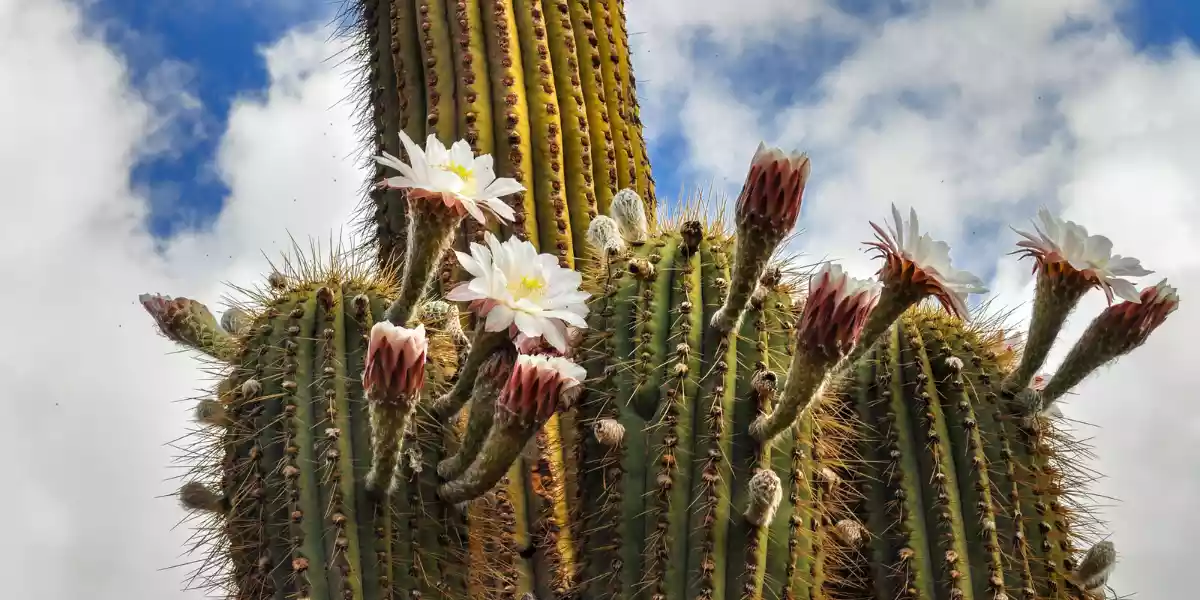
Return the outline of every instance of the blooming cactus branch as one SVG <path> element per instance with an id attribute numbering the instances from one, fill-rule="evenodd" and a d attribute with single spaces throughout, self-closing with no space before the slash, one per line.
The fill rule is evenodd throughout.
<path id="1" fill-rule="evenodd" d="M 839 265 L 827 263 L 810 279 L 807 300 L 796 330 L 797 346 L 788 369 L 786 383 L 779 402 L 772 413 L 760 417 L 751 425 L 750 433 L 756 439 L 766 443 L 791 427 L 807 406 L 810 400 L 819 390 L 831 368 L 856 345 L 864 325 L 879 299 L 879 284 L 873 281 L 855 278 L 845 274 Z"/>
<path id="2" fill-rule="evenodd" d="M 1168 316 L 1177 309 L 1179 301 L 1177 291 L 1164 280 L 1156 285 L 1142 290 L 1138 302 L 1126 301 L 1110 306 L 1094 319 L 1064 359 L 1056 373 L 1041 385 L 1031 385 L 1025 395 L 1018 395 L 1027 414 L 1050 409 L 1054 402 L 1101 366 L 1130 352 L 1145 343 L 1151 333 L 1164 323 Z"/>
<path id="3" fill-rule="evenodd" d="M 565 358 L 543 355 L 520 355 L 509 379 L 496 402 L 495 419 L 480 451 L 461 475 L 441 486 L 438 491 L 439 497 L 450 503 L 458 503 L 480 496 L 498 482 L 539 427 L 561 408 L 571 403 L 573 395 L 578 393 L 577 388 L 586 377 L 586 371 Z"/>
<path id="4" fill-rule="evenodd" d="M 971 293 L 983 293 L 987 291 L 979 278 L 968 272 L 954 268 L 949 255 L 949 246 L 946 242 L 934 239 L 927 233 L 921 232 L 916 211 L 910 208 L 909 221 L 904 221 L 898 209 L 892 205 L 893 221 L 886 230 L 871 222 L 877 241 L 866 243 L 885 261 L 878 274 L 882 287 L 878 303 L 864 325 L 859 345 L 848 355 L 847 363 L 855 362 L 864 355 L 881 335 L 907 310 L 929 296 L 934 296 L 946 311 L 959 318 L 966 317 L 965 297 Z"/>
<path id="5" fill-rule="evenodd" d="M 490 352 L 473 380 L 473 387 L 471 391 L 466 426 L 458 451 L 438 464 L 438 474 L 445 480 L 454 480 L 461 476 L 464 470 L 473 463 L 480 451 L 493 423 L 498 399 L 511 375 L 516 362 L 517 354 L 511 343 Z M 466 378 L 460 375 L 460 381 Z"/>
<path id="6" fill-rule="evenodd" d="M 491 155 L 474 156 L 469 144 L 463 140 L 457 141 L 448 149 L 433 135 L 428 136 L 424 151 L 403 132 L 399 132 L 411 165 L 387 153 L 375 158 L 378 163 L 398 171 L 401 175 L 384 179 L 379 185 L 387 188 L 408 190 L 409 222 L 408 244 L 400 294 L 388 309 L 388 320 L 398 326 L 405 326 L 420 301 L 442 257 L 451 246 L 457 227 L 467 214 L 482 224 L 487 222 L 482 206 L 504 222 L 511 222 L 515 212 L 498 197 L 525 190 L 521 184 L 510 178 L 496 178 Z"/>
<path id="7" fill-rule="evenodd" d="M 1035 260 L 1033 270 L 1037 276 L 1033 315 L 1023 355 L 1017 367 L 1004 381 L 1004 389 L 1011 394 L 1023 389 L 1042 366 L 1067 318 L 1087 291 L 1097 287 L 1103 290 L 1111 303 L 1114 294 L 1132 303 L 1141 302 L 1134 284 L 1120 277 L 1127 276 L 1137 277 L 1153 273 L 1143 268 L 1136 258 L 1112 255 L 1112 241 L 1101 235 L 1089 235 L 1087 229 L 1071 221 L 1063 221 L 1044 208 L 1039 211 L 1040 224 L 1035 222 L 1035 233 L 1014 230 L 1026 239 L 1018 242 L 1019 253 Z"/>
<path id="8" fill-rule="evenodd" d="M 380 322 L 371 329 L 362 381 L 369 405 L 372 437 L 372 465 L 366 480 L 367 490 L 378 494 L 386 489 L 390 493 L 398 458 L 401 450 L 402 438 L 415 411 L 420 390 L 424 383 L 426 355 L 428 346 L 423 323 L 412 329 L 395 326 L 388 322 Z"/>
<path id="9" fill-rule="evenodd" d="M 751 295 L 771 256 L 798 219 L 805 185 L 810 171 L 810 161 L 805 154 L 786 154 L 778 148 L 769 148 L 760 143 L 737 201 L 735 212 L 738 244 L 729 291 L 721 308 L 712 318 L 711 326 L 723 334 L 733 329 L 750 300 Z"/>

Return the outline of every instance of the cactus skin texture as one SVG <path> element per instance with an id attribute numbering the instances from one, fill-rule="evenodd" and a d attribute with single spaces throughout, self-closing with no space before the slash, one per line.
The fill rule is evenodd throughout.
<path id="1" fill-rule="evenodd" d="M 518 217 L 504 234 L 515 232 L 571 266 L 586 255 L 585 235 L 592 218 L 607 211 L 613 196 L 623 187 L 637 191 L 654 212 L 655 191 L 638 109 L 624 15 L 624 0 L 353 0 L 347 10 L 349 32 L 361 40 L 360 53 L 366 59 L 361 110 L 373 155 L 385 151 L 405 159 L 397 132 L 401 129 L 422 144 L 427 135 L 435 135 L 445 144 L 465 138 L 477 154 L 493 154 L 496 170 L 523 183 L 527 191 L 507 197 Z M 365 228 L 377 242 L 381 265 L 401 266 L 407 243 L 408 200 L 404 191 L 373 189 L 365 207 Z M 481 242 L 483 227 L 468 220 L 463 225 L 463 238 Z M 454 276 L 453 256 L 442 272 L 443 286 Z M 383 171 L 375 170 L 371 182 L 378 181 Z"/>

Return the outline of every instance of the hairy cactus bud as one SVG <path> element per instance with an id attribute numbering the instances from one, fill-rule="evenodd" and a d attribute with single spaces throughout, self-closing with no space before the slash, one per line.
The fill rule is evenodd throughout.
<path id="1" fill-rule="evenodd" d="M 610 215 L 617 225 L 621 236 L 629 243 L 635 245 L 641 245 L 647 240 L 649 233 L 645 204 L 640 196 L 633 189 L 622 189 L 615 194 L 610 205 Z"/>
<path id="2" fill-rule="evenodd" d="M 1077 569 L 1070 575 L 1075 584 L 1090 593 L 1095 593 L 1103 589 L 1115 567 L 1117 556 L 1114 543 L 1106 540 L 1098 543 L 1089 550 Z"/>
<path id="3" fill-rule="evenodd" d="M 221 328 L 210 311 L 203 303 L 183 297 L 175 298 L 154 294 L 141 294 L 139 301 L 156 322 L 161 333 L 173 341 L 190 347 L 223 361 L 232 361 L 236 355 L 236 348 L 232 338 L 227 331 Z"/>
<path id="4" fill-rule="evenodd" d="M 834 526 L 833 531 L 837 538 L 843 545 L 851 547 L 857 547 L 861 544 L 867 533 L 862 524 L 852 519 L 843 519 Z"/>
<path id="5" fill-rule="evenodd" d="M 625 429 L 623 425 L 615 419 L 606 418 L 597 420 L 593 425 L 593 432 L 598 442 L 605 446 L 614 447 L 620 445 L 624 437 Z"/>
<path id="6" fill-rule="evenodd" d="M 180 489 L 179 496 L 181 504 L 185 509 L 196 511 L 206 511 L 216 513 L 225 513 L 225 498 L 215 493 L 199 482 L 189 482 Z"/>
<path id="7" fill-rule="evenodd" d="M 611 218 L 603 214 L 594 218 L 587 230 L 587 240 L 590 245 L 609 256 L 619 255 L 625 248 L 625 242 L 621 234 L 618 224 Z"/>
<path id="8" fill-rule="evenodd" d="M 749 502 L 744 516 L 749 523 L 758 527 L 764 527 L 772 521 L 782 499 L 782 486 L 778 475 L 770 469 L 761 469 L 748 481 L 749 491 Z"/>
<path id="9" fill-rule="evenodd" d="M 250 316 L 242 309 L 235 307 L 224 312 L 220 321 L 221 326 L 226 332 L 235 333 L 239 332 L 250 325 Z"/>
<path id="10" fill-rule="evenodd" d="M 200 423 L 220 427 L 228 427 L 232 422 L 223 404 L 217 400 L 209 399 L 203 399 L 197 405 L 195 411 L 195 420 Z"/>

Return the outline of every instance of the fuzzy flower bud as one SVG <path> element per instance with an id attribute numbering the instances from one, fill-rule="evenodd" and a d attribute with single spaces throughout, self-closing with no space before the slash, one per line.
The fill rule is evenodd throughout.
<path id="1" fill-rule="evenodd" d="M 565 358 L 547 355 L 520 355 L 509 379 L 498 400 L 498 417 L 502 420 L 530 423 L 543 423 L 557 411 L 564 394 L 580 384 L 586 377 L 586 370 Z"/>
<path id="2" fill-rule="evenodd" d="M 612 199 L 609 212 L 618 227 L 621 237 L 630 244 L 641 245 L 648 239 L 649 233 L 645 205 L 642 199 L 634 190 L 626 188 L 617 192 Z"/>
<path id="3" fill-rule="evenodd" d="M 179 496 L 181 505 L 188 510 L 197 511 L 206 511 L 216 513 L 225 513 L 225 498 L 217 494 L 201 483 L 193 481 L 186 484 L 180 489 Z"/>
<path id="4" fill-rule="evenodd" d="M 235 307 L 224 312 L 219 323 L 224 331 L 231 333 L 237 333 L 250 325 L 251 321 L 249 315 L 242 309 Z"/>
<path id="5" fill-rule="evenodd" d="M 615 419 L 607 418 L 597 420 L 593 425 L 593 432 L 598 442 L 603 445 L 611 447 L 615 447 L 621 444 L 624 436 L 625 430 L 624 426 Z"/>
<path id="6" fill-rule="evenodd" d="M 364 387 L 371 396 L 395 403 L 401 395 L 411 398 L 423 385 L 428 342 L 423 324 L 411 329 L 395 326 L 388 322 L 378 322 L 371 329 L 362 381 Z"/>
<path id="7" fill-rule="evenodd" d="M 228 427 L 232 422 L 223 404 L 217 400 L 209 399 L 204 399 L 199 402 L 195 410 L 195 420 L 200 423 L 220 427 Z"/>
<path id="8" fill-rule="evenodd" d="M 865 528 L 859 522 L 852 519 L 843 519 L 835 524 L 833 531 L 838 540 L 845 546 L 854 547 L 858 547 L 867 535 Z"/>
<path id="9" fill-rule="evenodd" d="M 840 357 L 851 349 L 857 342 L 867 318 L 878 301 L 881 288 L 877 282 L 852 277 L 844 273 L 839 265 L 827 263 L 810 279 L 808 298 L 797 329 L 798 340 L 807 347 L 834 357 Z"/>
<path id="10" fill-rule="evenodd" d="M 1114 544 L 1110 541 L 1102 541 L 1091 547 L 1077 569 L 1071 574 L 1071 578 L 1075 584 L 1091 594 L 1101 591 L 1106 584 L 1115 567 L 1117 556 Z"/>
<path id="11" fill-rule="evenodd" d="M 752 526 L 763 527 L 771 523 L 782 499 L 782 487 L 780 479 L 776 473 L 769 469 L 761 469 L 748 481 L 749 493 L 748 507 L 743 515 Z"/>
<path id="12" fill-rule="evenodd" d="M 617 223 L 611 218 L 603 214 L 594 218 L 587 230 L 586 239 L 591 246 L 609 256 L 619 255 L 625 248 L 625 242 L 622 236 Z"/>

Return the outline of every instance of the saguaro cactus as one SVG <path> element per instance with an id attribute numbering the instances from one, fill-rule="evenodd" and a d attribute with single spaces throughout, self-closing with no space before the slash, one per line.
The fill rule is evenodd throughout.
<path id="1" fill-rule="evenodd" d="M 360 253 L 285 269 L 219 321 L 198 301 L 146 295 L 141 300 L 164 334 L 221 365 L 215 397 L 199 402 L 195 417 L 203 426 L 195 474 L 180 489 L 180 503 L 203 518 L 201 583 L 239 599 L 359 600 L 523 598 L 726 599 L 1094 600 L 1103 597 L 1117 558 L 1112 542 L 1094 542 L 1071 441 L 1052 411 L 1054 401 L 1096 369 L 1142 345 L 1179 304 L 1178 293 L 1164 281 L 1141 291 L 1121 277 L 1149 274 L 1136 259 L 1112 255 L 1108 240 L 1047 212 L 1021 245 L 1034 260 L 1038 286 L 1028 346 L 1014 349 L 1003 332 L 971 318 L 966 296 L 985 291 L 977 277 L 952 267 L 948 245 L 921 230 L 915 211 L 874 228 L 881 267 L 875 279 L 855 279 L 831 263 L 803 273 L 780 256 L 780 245 L 797 220 L 811 166 L 807 157 L 761 146 L 733 210 L 735 234 L 690 203 L 658 218 L 637 114 L 620 0 L 365 0 L 356 13 L 367 39 L 378 170 L 372 195 L 379 253 L 363 268 Z M 1034 381 L 1068 314 L 1096 286 L 1125 300 L 1102 311 L 1053 376 Z"/>
<path id="2" fill-rule="evenodd" d="M 640 119 L 622 0 L 356 0 L 350 32 L 361 36 L 367 65 L 364 108 L 372 151 L 404 157 L 399 131 L 422 143 L 430 135 L 447 145 L 462 138 L 475 153 L 495 156 L 495 171 L 517 179 L 527 190 L 507 198 L 517 215 L 512 225 L 493 230 L 518 234 L 570 266 L 585 254 L 585 234 L 592 218 L 606 212 L 618 189 L 632 188 L 654 209 L 654 185 Z M 407 247 L 408 209 L 404 190 L 375 188 L 366 209 L 382 261 L 400 266 Z M 463 231 L 474 241 L 482 241 L 483 225 L 467 221 Z M 372 179 L 373 184 L 385 175 L 381 166 Z M 443 283 L 448 285 L 453 270 L 445 270 Z"/>

